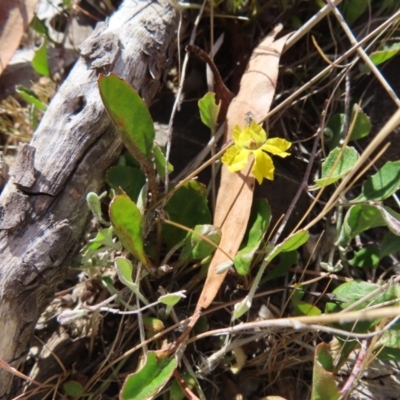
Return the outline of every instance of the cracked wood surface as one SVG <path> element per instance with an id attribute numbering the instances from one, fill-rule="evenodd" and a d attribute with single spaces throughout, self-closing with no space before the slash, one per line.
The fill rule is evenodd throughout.
<path id="1" fill-rule="evenodd" d="M 170 7 L 168 0 L 144 1 L 125 0 L 119 9 L 107 22 L 98 24 L 95 31 L 81 46 L 81 56 L 52 101 L 30 143 L 20 145 L 16 164 L 10 174 L 11 178 L 0 196 L 0 333 L 0 357 L 17 369 L 24 362 L 36 322 L 40 314 L 52 299 L 56 285 L 60 283 L 79 247 L 79 240 L 86 225 L 89 214 L 85 199 L 88 191 L 98 192 L 101 188 L 105 171 L 117 158 L 121 149 L 121 143 L 102 104 L 97 87 L 97 73 L 114 72 L 132 84 L 141 94 L 147 104 L 151 103 L 160 88 L 161 82 L 175 51 L 175 39 L 179 16 L 175 9 Z M 0 399 L 10 398 L 12 377 L 10 373 L 0 369 Z"/>

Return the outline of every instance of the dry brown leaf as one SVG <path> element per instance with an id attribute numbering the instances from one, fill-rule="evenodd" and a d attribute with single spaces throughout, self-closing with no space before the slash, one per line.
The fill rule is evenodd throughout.
<path id="1" fill-rule="evenodd" d="M 218 194 L 214 218 L 214 225 L 221 228 L 222 236 L 219 246 L 224 252 L 217 250 L 211 262 L 208 272 L 207 277 L 194 312 L 185 330 L 172 347 L 167 350 L 160 351 L 159 356 L 172 353 L 183 342 L 194 326 L 200 316 L 202 309 L 207 308 L 213 301 L 227 273 L 217 274 L 215 269 L 220 265 L 230 261 L 236 255 L 245 233 L 251 209 L 255 179 L 250 173 L 252 166 L 250 162 L 240 173 L 230 173 L 223 164 L 221 174 L 221 182 Z M 265 119 L 271 105 L 275 92 L 279 68 L 279 61 L 282 50 L 289 36 L 287 35 L 274 42 L 274 39 L 279 32 L 281 28 L 277 28 L 260 43 L 254 51 L 241 81 L 239 93 L 232 101 L 228 109 L 226 121 L 226 132 L 225 137 L 228 142 L 231 138 L 235 125 L 244 126 L 246 114 L 251 112 L 253 120 L 260 122 Z"/>
<path id="2" fill-rule="evenodd" d="M 17 50 L 23 35 L 33 17 L 34 10 L 39 0 L 1 0 L 0 3 L 0 75 L 2 74 L 16 50 Z"/>
<path id="3" fill-rule="evenodd" d="M 210 265 L 205 283 L 196 308 L 198 312 L 212 303 L 227 273 L 217 274 L 215 270 L 220 265 L 229 261 L 226 252 L 232 259 L 236 255 L 245 233 L 251 209 L 255 179 L 250 173 L 251 169 L 251 162 L 239 173 L 230 173 L 225 166 L 222 167 L 221 178 L 221 183 L 218 193 L 214 221 L 214 225 L 220 227 L 222 232 L 222 237 L 219 245 L 225 252 L 217 250 Z M 246 114 L 251 111 L 254 120 L 259 122 L 265 119 L 268 112 L 274 96 L 278 74 L 280 54 L 289 35 L 274 42 L 274 38 L 280 29 L 276 29 L 261 42 L 254 51 L 241 81 L 239 94 L 232 100 L 227 113 L 227 131 L 226 139 L 230 141 L 233 130 L 236 125 L 244 127 Z"/>

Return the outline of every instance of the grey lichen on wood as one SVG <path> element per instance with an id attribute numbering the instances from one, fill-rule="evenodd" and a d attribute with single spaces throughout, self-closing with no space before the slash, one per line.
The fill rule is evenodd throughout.
<path id="1" fill-rule="evenodd" d="M 54 97 L 29 145 L 21 146 L 19 160 L 0 198 L 0 330 L 2 337 L 0 344 L 0 357 L 17 369 L 24 360 L 35 324 L 40 314 L 51 300 L 56 286 L 62 279 L 77 251 L 80 237 L 86 225 L 89 214 L 85 199 L 89 191 L 97 192 L 102 188 L 105 170 L 114 163 L 120 152 L 122 145 L 102 104 L 97 86 L 97 72 L 114 72 L 132 84 L 139 92 L 147 103 L 151 104 L 160 87 L 163 75 L 167 70 L 174 54 L 178 16 L 167 0 L 141 2 L 125 0 L 118 11 L 105 23 L 98 28 L 82 47 L 82 55 Z M 0 368 L 0 399 L 10 398 L 12 375 Z"/>

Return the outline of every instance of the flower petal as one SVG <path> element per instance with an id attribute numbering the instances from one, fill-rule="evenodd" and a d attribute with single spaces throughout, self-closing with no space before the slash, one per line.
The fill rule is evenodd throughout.
<path id="1" fill-rule="evenodd" d="M 240 140 L 240 136 L 242 132 L 242 131 L 238 125 L 237 124 L 234 128 L 232 135 L 232 137 L 236 145 L 237 145 L 239 140 Z"/>
<path id="2" fill-rule="evenodd" d="M 252 172 L 260 185 L 264 178 L 271 180 L 275 179 L 274 178 L 274 166 L 271 157 L 261 150 L 259 150 L 254 152 L 255 158 L 255 162 L 252 169 Z"/>
<path id="3" fill-rule="evenodd" d="M 246 166 L 248 157 L 250 153 L 250 151 L 243 149 L 235 145 L 227 149 L 221 159 L 222 163 L 226 164 L 228 168 L 229 172 L 236 172 L 242 170 Z"/>
<path id="4" fill-rule="evenodd" d="M 262 147 L 263 150 L 275 155 L 277 155 L 281 157 L 286 157 L 291 154 L 285 151 L 291 147 L 291 143 L 288 141 L 284 139 L 280 138 L 271 138 L 273 139 L 268 139 L 264 145 Z"/>
<path id="5" fill-rule="evenodd" d="M 253 120 L 250 126 L 250 128 L 253 132 L 253 135 L 256 135 L 256 141 L 261 144 L 265 143 L 267 136 L 266 132 L 263 128 L 262 125 L 258 124 Z"/>

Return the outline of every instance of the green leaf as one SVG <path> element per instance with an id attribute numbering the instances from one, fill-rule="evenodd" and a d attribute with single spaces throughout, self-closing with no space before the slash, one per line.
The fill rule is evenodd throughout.
<path id="1" fill-rule="evenodd" d="M 101 204 L 101 200 L 99 196 L 95 193 L 93 192 L 89 192 L 86 197 L 87 204 L 89 208 L 95 217 L 101 224 L 109 226 L 109 222 L 105 221 L 102 216 Z"/>
<path id="2" fill-rule="evenodd" d="M 165 174 L 166 164 L 167 162 L 164 154 L 161 148 L 155 142 L 154 146 L 153 150 L 154 150 L 155 161 L 157 172 L 160 175 L 161 179 L 165 180 Z M 168 161 L 168 174 L 170 174 L 174 169 L 172 165 Z"/>
<path id="3" fill-rule="evenodd" d="M 380 254 L 379 252 L 380 259 L 389 255 L 399 252 L 400 248 L 400 236 L 394 234 L 390 231 L 386 233 L 386 234 L 383 238 L 380 244 Z"/>
<path id="4" fill-rule="evenodd" d="M 66 382 L 63 384 L 63 388 L 66 395 L 73 397 L 80 397 L 84 395 L 85 394 L 83 386 L 78 382 L 76 381 L 71 380 L 71 381 Z"/>
<path id="5" fill-rule="evenodd" d="M 114 261 L 114 263 L 120 282 L 124 284 L 125 286 L 129 288 L 134 292 L 138 291 L 138 286 L 135 282 L 134 284 L 132 277 L 133 271 L 132 263 L 127 259 L 123 257 L 116 257 Z"/>
<path id="6" fill-rule="evenodd" d="M 143 323 L 144 327 L 147 331 L 154 332 L 159 332 L 165 329 L 165 325 L 164 325 L 163 321 L 158 318 L 153 317 L 149 316 L 143 316 Z"/>
<path id="7" fill-rule="evenodd" d="M 307 242 L 309 238 L 309 234 L 304 230 L 300 230 L 294 234 L 289 236 L 281 243 L 274 247 L 268 255 L 266 259 L 267 263 L 271 261 L 282 252 L 287 252 L 297 250 L 301 246 Z"/>
<path id="8" fill-rule="evenodd" d="M 121 194 L 125 193 L 129 196 L 132 201 L 137 202 L 139 194 L 146 182 L 145 176 L 140 169 L 127 166 L 118 165 L 110 168 L 107 172 L 106 177 L 107 183 L 114 189 L 117 194 Z"/>
<path id="9" fill-rule="evenodd" d="M 380 287 L 376 284 L 369 283 L 361 280 L 354 280 L 345 283 L 336 288 L 333 292 L 338 300 L 340 300 L 340 308 L 344 309 L 350 306 L 354 303 L 362 299 Z M 399 298 L 398 287 L 393 286 L 386 291 L 381 293 L 380 293 L 358 305 L 354 310 L 360 310 L 365 308 L 370 305 L 376 305 L 381 303 Z M 330 305 L 326 310 L 327 312 L 331 312 Z M 327 305 L 331 303 L 327 303 Z"/>
<path id="10" fill-rule="evenodd" d="M 175 378 L 171 384 L 170 390 L 169 393 L 169 400 L 182 400 L 186 399 L 186 397 L 181 387 Z M 183 373 L 185 374 L 182 374 L 182 378 L 190 389 L 194 388 L 196 384 L 196 381 L 194 377 L 187 373 Z"/>
<path id="11" fill-rule="evenodd" d="M 200 113 L 201 120 L 206 126 L 210 128 L 213 133 L 215 133 L 217 129 L 217 122 L 219 111 L 220 111 L 221 103 L 217 104 L 215 97 L 215 93 L 209 92 L 201 98 L 198 102 Z"/>
<path id="12" fill-rule="evenodd" d="M 400 187 L 400 161 L 389 161 L 375 174 L 369 177 L 363 184 L 361 194 L 351 202 L 380 201 L 386 199 L 395 193 Z"/>
<path id="13" fill-rule="evenodd" d="M 16 86 L 16 91 L 20 96 L 23 99 L 28 103 L 32 104 L 33 105 L 38 109 L 42 111 L 46 111 L 47 107 L 43 102 L 41 102 L 35 92 L 24 86 L 20 85 Z"/>
<path id="14" fill-rule="evenodd" d="M 349 123 L 349 130 L 352 125 L 352 130 L 350 138 L 350 141 L 358 140 L 364 137 L 368 136 L 371 130 L 372 126 L 370 119 L 363 111 L 358 104 L 354 104 L 353 107 L 352 112 Z M 344 130 L 345 128 L 345 114 L 341 113 L 333 115 L 330 119 L 327 124 L 326 129 L 328 133 L 329 131 L 331 137 L 325 139 L 328 145 L 330 150 L 331 150 L 338 146 L 341 140 L 344 138 L 345 134 Z M 356 119 L 353 126 L 354 117 Z"/>
<path id="15" fill-rule="evenodd" d="M 309 316 L 317 316 L 322 314 L 321 310 L 317 307 L 312 304 L 303 301 L 295 298 L 292 298 L 291 302 L 292 304 L 295 315 L 300 316 L 306 315 Z"/>
<path id="16" fill-rule="evenodd" d="M 120 396 L 120 400 L 147 400 L 158 392 L 169 380 L 177 366 L 177 362 L 176 358 L 169 359 L 167 358 L 162 358 L 158 360 L 155 352 L 149 352 L 144 366 L 137 372 L 128 376 L 123 386 Z"/>
<path id="17" fill-rule="evenodd" d="M 169 219 L 186 227 L 192 229 L 197 225 L 202 224 L 211 224 L 211 215 L 208 207 L 205 188 L 203 185 L 196 181 L 192 180 L 187 182 L 175 192 L 163 209 L 168 213 Z M 164 223 L 162 231 L 162 236 L 169 249 L 185 238 L 187 231 L 178 228 Z"/>
<path id="18" fill-rule="evenodd" d="M 397 322 L 392 328 L 392 329 L 385 331 L 380 338 L 377 344 L 377 346 L 382 345 L 386 347 L 386 348 L 390 348 L 400 350 L 400 336 L 399 323 Z"/>
<path id="19" fill-rule="evenodd" d="M 50 77 L 50 71 L 48 63 L 47 50 L 47 43 L 48 45 L 47 39 L 44 39 L 42 44 L 36 51 L 35 49 L 35 54 L 32 60 L 32 66 L 35 70 L 37 72 L 42 75 Z"/>
<path id="20" fill-rule="evenodd" d="M 110 228 L 105 228 L 99 231 L 94 238 L 89 240 L 89 244 L 88 248 L 92 250 L 95 250 L 103 246 L 113 248 L 117 247 L 113 240 L 113 235 L 114 231 L 112 226 L 108 227 Z M 118 248 L 120 247 L 119 245 Z"/>
<path id="21" fill-rule="evenodd" d="M 232 316 L 232 320 L 238 319 L 239 318 L 244 314 L 251 308 L 252 302 L 249 298 L 249 296 L 247 296 L 240 302 L 235 304 L 234 309 L 233 315 Z"/>
<path id="22" fill-rule="evenodd" d="M 338 242 L 339 245 L 344 245 L 348 243 L 356 236 L 360 233 L 369 229 L 380 226 L 387 226 L 395 235 L 400 235 L 400 215 L 388 207 L 379 205 L 357 205 L 351 207 L 346 214 L 341 230 Z"/>
<path id="23" fill-rule="evenodd" d="M 159 297 L 159 302 L 168 306 L 173 306 L 177 304 L 182 298 L 186 298 L 186 295 L 184 295 L 184 291 L 180 291 L 180 292 L 166 294 Z"/>
<path id="24" fill-rule="evenodd" d="M 377 352 L 377 358 L 381 360 L 388 361 L 393 361 L 397 363 L 400 359 L 400 348 L 383 347 L 384 348 L 380 348 Z"/>
<path id="25" fill-rule="evenodd" d="M 344 1 L 343 6 L 344 14 L 346 22 L 350 25 L 352 25 L 360 16 L 366 12 L 369 6 L 369 2 L 364 0 L 349 0 L 345 2 Z"/>
<path id="26" fill-rule="evenodd" d="M 206 224 L 204 225 L 196 225 L 193 229 L 195 233 L 189 232 L 185 238 L 184 247 L 180 258 L 182 261 L 186 261 L 202 259 L 208 256 L 214 252 L 217 248 L 201 238 L 204 237 L 209 239 L 212 243 L 219 244 L 221 237 L 221 232 L 220 228 L 215 227 L 212 225 Z"/>
<path id="27" fill-rule="evenodd" d="M 360 233 L 374 227 L 383 226 L 386 224 L 379 210 L 376 206 L 366 205 L 357 205 L 351 207 L 347 212 L 343 222 L 338 242 L 339 245 L 344 245 L 348 243 L 356 236 Z"/>
<path id="28" fill-rule="evenodd" d="M 270 207 L 267 201 L 259 199 L 260 200 L 254 200 L 251 211 L 247 228 L 247 230 L 240 248 L 234 259 L 234 265 L 237 272 L 243 276 L 248 274 L 254 257 L 259 247 L 267 229 L 270 221 L 271 215 Z"/>
<path id="29" fill-rule="evenodd" d="M 295 250 L 287 252 L 284 252 L 279 255 L 279 261 L 278 265 L 271 270 L 268 270 L 268 272 L 264 279 L 260 282 L 263 284 L 273 279 L 283 276 L 285 276 L 291 266 L 298 264 L 298 252 Z"/>
<path id="30" fill-rule="evenodd" d="M 377 66 L 387 61 L 398 54 L 400 50 L 400 44 L 399 42 L 384 46 L 382 49 L 371 53 L 370 56 L 371 61 Z M 369 66 L 366 66 L 366 69 L 369 70 Z"/>
<path id="31" fill-rule="evenodd" d="M 336 148 L 330 152 L 326 159 L 322 164 L 322 177 L 316 180 L 316 184 L 317 188 L 325 185 L 329 185 L 337 181 L 346 175 L 353 167 L 358 160 L 359 156 L 356 150 L 352 147 L 346 147 L 343 152 L 341 148 Z M 339 161 L 336 164 L 336 160 L 340 157 Z"/>
<path id="32" fill-rule="evenodd" d="M 153 144 L 155 135 L 154 125 L 150 114 L 146 105 L 136 90 L 131 87 L 126 81 L 112 73 L 108 76 L 100 75 L 98 80 L 98 84 L 102 100 L 108 113 L 117 129 L 118 132 L 129 152 L 134 156 L 144 169 L 146 175 L 152 170 Z"/>
<path id="33" fill-rule="evenodd" d="M 142 216 L 136 204 L 126 195 L 119 195 L 114 197 L 114 198 L 110 204 L 110 219 L 115 232 L 125 249 L 132 253 L 136 258 L 146 266 L 149 264 L 143 248 L 142 225 Z"/>
<path id="34" fill-rule="evenodd" d="M 354 104 L 350 120 L 350 124 L 349 129 L 353 124 L 353 119 L 356 118 L 354 125 L 351 132 L 350 141 L 355 141 L 368 136 L 371 131 L 372 125 L 369 118 L 363 111 L 358 104 Z"/>
<path id="35" fill-rule="evenodd" d="M 149 304 L 148 300 L 142 295 L 139 289 L 139 285 L 134 282 L 132 278 L 133 273 L 133 269 L 132 264 L 129 260 L 123 257 L 116 257 L 114 261 L 114 265 L 118 275 L 119 280 L 135 294 L 145 305 Z"/>
<path id="36" fill-rule="evenodd" d="M 389 207 L 383 206 L 377 205 L 379 206 L 376 206 L 381 213 L 384 220 L 390 231 L 395 234 L 399 236 L 400 236 L 400 214 L 396 212 Z"/>
<path id="37" fill-rule="evenodd" d="M 350 265 L 355 267 L 362 268 L 375 268 L 379 264 L 380 256 L 379 250 L 374 246 L 366 246 L 355 253 L 354 258 L 348 261 Z"/>
<path id="38" fill-rule="evenodd" d="M 48 29 L 46 25 L 42 20 L 38 18 L 36 14 L 34 14 L 34 16 L 30 24 L 30 27 L 36 32 L 40 35 L 42 35 L 49 39 L 49 34 Z"/>
<path id="39" fill-rule="evenodd" d="M 333 371 L 333 359 L 328 349 L 328 345 L 324 343 L 320 343 L 315 350 L 313 373 L 312 390 L 312 394 L 311 396 L 312 400 L 335 400 L 340 399 L 341 395 L 336 385 L 335 378 Z"/>

